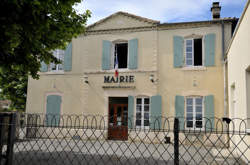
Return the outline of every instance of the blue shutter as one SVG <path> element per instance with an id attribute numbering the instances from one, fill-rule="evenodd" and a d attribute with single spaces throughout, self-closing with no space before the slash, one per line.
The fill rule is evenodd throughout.
<path id="1" fill-rule="evenodd" d="M 47 96 L 46 113 L 46 124 L 49 126 L 58 126 L 60 121 L 60 117 L 61 101 L 61 96 L 57 95 L 50 95 L 48 96 Z"/>
<path id="2" fill-rule="evenodd" d="M 108 70 L 110 69 L 111 57 L 111 47 L 112 45 L 110 41 L 103 40 L 103 44 L 102 57 L 102 70 Z"/>
<path id="3" fill-rule="evenodd" d="M 71 71 L 72 69 L 72 43 L 69 43 L 65 51 L 64 60 L 64 71 Z"/>
<path id="4" fill-rule="evenodd" d="M 205 66 L 214 66 L 215 64 L 215 34 L 207 34 L 205 37 L 204 41 L 205 45 Z"/>
<path id="5" fill-rule="evenodd" d="M 150 100 L 150 128 L 153 129 L 161 129 L 162 112 L 162 97 L 159 95 L 155 95 L 157 96 L 152 96 Z"/>
<path id="6" fill-rule="evenodd" d="M 47 72 L 48 71 L 48 67 L 46 63 L 42 61 L 41 64 L 40 71 L 43 72 Z"/>
<path id="7" fill-rule="evenodd" d="M 213 129 L 214 127 L 214 96 L 212 95 L 207 95 L 209 96 L 205 96 L 204 105 L 205 103 L 205 115 L 204 113 L 205 121 L 205 128 L 208 129 Z"/>
<path id="8" fill-rule="evenodd" d="M 132 129 L 134 124 L 134 117 L 133 119 L 134 113 L 134 97 L 132 96 L 128 96 L 128 128 Z"/>
<path id="9" fill-rule="evenodd" d="M 174 66 L 175 68 L 182 67 L 184 62 L 184 58 L 183 49 L 184 41 L 183 37 L 179 36 L 174 36 L 173 40 L 174 50 Z"/>
<path id="10" fill-rule="evenodd" d="M 128 41 L 129 56 L 128 60 L 129 58 L 128 68 L 131 69 L 137 69 L 138 65 L 137 67 L 138 63 L 138 39 L 133 39 Z"/>
<path id="11" fill-rule="evenodd" d="M 185 123 L 184 122 L 184 106 L 185 108 L 184 104 L 185 104 L 184 96 L 182 96 L 176 95 L 175 100 L 175 115 L 179 120 L 180 130 L 184 130 Z"/>

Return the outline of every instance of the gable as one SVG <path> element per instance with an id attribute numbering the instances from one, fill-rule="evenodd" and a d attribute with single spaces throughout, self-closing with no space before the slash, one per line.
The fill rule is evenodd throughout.
<path id="1" fill-rule="evenodd" d="M 99 30 L 118 29 L 128 28 L 143 27 L 148 27 L 153 26 L 159 23 L 160 22 L 156 21 L 141 17 L 137 16 L 127 13 L 122 12 L 118 12 L 93 24 L 88 27 L 88 30 L 91 31 Z"/>

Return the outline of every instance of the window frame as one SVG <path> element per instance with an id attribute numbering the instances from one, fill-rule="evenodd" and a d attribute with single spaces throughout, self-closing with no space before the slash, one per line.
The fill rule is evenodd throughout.
<path id="1" fill-rule="evenodd" d="M 111 56 L 110 61 L 111 59 L 110 65 L 110 69 L 114 71 L 115 69 L 115 65 L 114 67 L 115 61 L 114 62 L 115 58 L 115 45 L 118 44 L 125 44 L 126 42 L 127 46 L 127 68 L 117 68 L 120 70 L 118 71 L 123 70 L 127 70 L 129 69 L 128 64 L 129 66 L 129 48 L 128 41 L 126 40 L 118 40 L 120 41 L 116 41 L 112 42 L 111 51 Z"/>
<path id="2" fill-rule="evenodd" d="M 53 51 L 53 56 L 57 58 L 57 59 L 61 60 L 61 61 L 63 63 L 59 64 L 50 63 L 48 69 L 49 72 L 64 72 L 64 66 L 63 62 L 64 64 L 65 51 L 61 49 L 57 49 Z M 55 65 L 56 69 L 54 70 L 52 70 L 52 65 Z M 60 65 L 62 66 L 62 69 L 59 69 Z M 63 54 L 60 54 L 60 52 L 63 52 Z M 60 56 L 62 56 L 62 60 L 60 58 Z"/>
<path id="3" fill-rule="evenodd" d="M 185 129 L 194 130 L 204 130 L 205 123 L 204 116 L 205 111 L 204 102 L 204 97 L 202 96 L 186 96 L 185 99 L 185 111 L 184 109 L 185 113 Z M 192 121 L 193 121 L 192 127 L 187 127 L 187 120 L 188 122 L 187 117 L 187 99 L 191 99 L 190 98 L 192 99 L 192 111 L 193 117 Z M 202 116 L 201 120 L 196 120 L 196 114 L 197 116 L 196 109 L 196 103 L 195 99 L 197 98 L 201 98 L 202 100 L 202 113 L 201 111 Z M 196 127 L 195 124 L 196 126 L 196 121 L 202 121 L 202 127 L 200 128 Z"/>
<path id="4" fill-rule="evenodd" d="M 141 128 L 146 129 L 150 129 L 150 116 L 151 118 L 150 111 L 151 113 L 150 104 L 150 97 L 142 96 L 144 97 L 136 97 L 135 100 L 135 123 L 136 129 L 143 129 Z M 144 119 L 145 121 L 144 112 L 145 114 L 144 107 L 145 107 L 144 100 L 147 99 L 149 100 L 149 104 L 147 104 L 149 108 L 148 114 L 149 118 L 148 116 L 149 125 L 147 126 L 144 125 Z M 140 103 L 141 107 L 141 116 L 140 121 L 141 119 L 141 124 L 139 127 L 136 122 L 137 120 L 137 104 L 138 106 L 137 101 L 137 99 L 141 99 L 141 105 Z"/>
<path id="5" fill-rule="evenodd" d="M 204 37 L 202 36 L 197 37 L 199 36 L 195 37 L 189 37 L 184 39 L 184 62 L 186 67 L 199 67 L 204 67 L 205 62 L 204 59 L 205 57 L 204 52 L 205 48 L 204 50 L 205 45 L 204 42 Z M 194 40 L 196 39 L 201 39 L 202 41 L 202 65 L 197 65 L 195 66 L 194 63 Z M 188 65 L 186 59 L 187 61 L 187 53 L 186 49 L 187 47 L 187 43 L 186 45 L 187 40 L 192 40 L 192 65 Z"/>

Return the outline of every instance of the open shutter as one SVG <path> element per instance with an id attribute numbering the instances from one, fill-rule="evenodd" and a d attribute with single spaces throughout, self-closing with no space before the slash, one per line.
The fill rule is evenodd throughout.
<path id="1" fill-rule="evenodd" d="M 138 63 L 138 39 L 133 39 L 128 41 L 129 56 L 128 60 L 129 58 L 128 68 L 131 69 L 137 69 L 138 65 L 137 67 Z"/>
<path id="2" fill-rule="evenodd" d="M 61 101 L 61 96 L 57 95 L 50 95 L 48 96 L 47 96 L 46 113 L 47 117 L 46 115 L 46 124 L 49 126 L 58 126 L 60 121 L 60 117 Z"/>
<path id="3" fill-rule="evenodd" d="M 214 34 L 209 34 L 205 35 L 204 44 L 205 42 L 205 66 L 214 66 L 215 64 L 215 34 L 213 33 Z"/>
<path id="4" fill-rule="evenodd" d="M 72 43 L 69 43 L 65 51 L 64 60 L 64 71 L 71 71 L 72 69 Z"/>
<path id="5" fill-rule="evenodd" d="M 108 70 L 110 69 L 111 57 L 111 47 L 112 45 L 110 41 L 104 40 L 103 41 L 102 59 L 102 70 Z"/>
<path id="6" fill-rule="evenodd" d="M 47 72 L 48 70 L 48 65 L 44 62 L 42 60 L 40 70 L 42 72 Z"/>
<path id="7" fill-rule="evenodd" d="M 204 113 L 205 121 L 205 128 L 208 129 L 213 129 L 214 127 L 214 96 L 212 95 L 207 95 L 209 96 L 205 96 L 204 105 L 205 103 L 205 115 Z"/>
<path id="8" fill-rule="evenodd" d="M 128 96 L 128 128 L 132 129 L 134 124 L 134 117 L 133 119 L 134 113 L 134 97 L 132 96 Z"/>
<path id="9" fill-rule="evenodd" d="M 153 129 L 161 129 L 161 125 L 162 111 L 162 97 L 159 95 L 155 95 L 157 96 L 152 96 L 150 100 L 150 128 Z"/>
<path id="10" fill-rule="evenodd" d="M 185 102 L 184 100 L 184 96 L 182 96 L 176 95 L 175 100 L 175 115 L 179 120 L 180 130 L 184 130 L 185 123 L 184 122 L 184 109 L 185 105 L 184 107 Z"/>
<path id="11" fill-rule="evenodd" d="M 174 66 L 175 68 L 182 67 L 184 62 L 184 58 L 183 49 L 184 41 L 183 37 L 179 36 L 174 36 L 173 40 L 174 50 Z"/>

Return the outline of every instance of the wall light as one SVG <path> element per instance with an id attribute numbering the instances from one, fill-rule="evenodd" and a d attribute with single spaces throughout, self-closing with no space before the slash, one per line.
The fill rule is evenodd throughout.
<path id="1" fill-rule="evenodd" d="M 153 84 L 154 80 L 154 75 L 152 73 L 149 77 L 149 79 Z"/>
<path id="2" fill-rule="evenodd" d="M 158 81 L 158 79 L 155 79 L 154 74 L 152 74 L 149 76 L 149 80 L 153 83 Z"/>
<path id="3" fill-rule="evenodd" d="M 86 74 L 83 78 L 85 83 L 89 84 L 87 83 L 89 83 L 88 78 L 88 76 Z"/>

